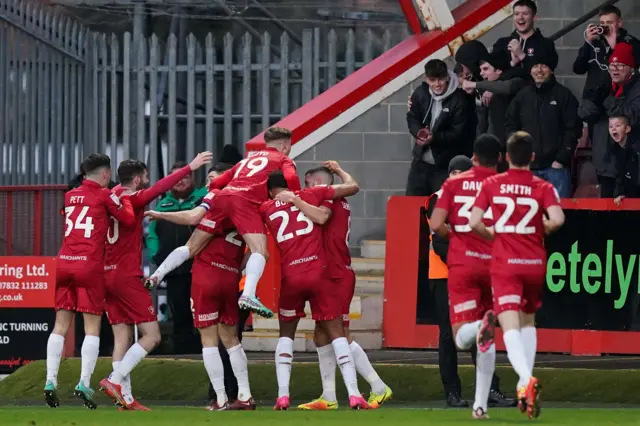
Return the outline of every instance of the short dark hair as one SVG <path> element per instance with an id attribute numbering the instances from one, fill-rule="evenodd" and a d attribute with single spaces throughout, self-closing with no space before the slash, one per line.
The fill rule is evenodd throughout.
<path id="1" fill-rule="evenodd" d="M 489 134 L 482 134 L 475 140 L 473 149 L 475 157 L 482 167 L 495 167 L 498 163 L 502 148 L 500 140 L 495 135 Z"/>
<path id="2" fill-rule="evenodd" d="M 608 15 L 610 14 L 614 14 L 619 18 L 623 17 L 619 8 L 613 5 L 609 5 L 603 7 L 599 9 L 598 14 L 598 16 Z"/>
<path id="3" fill-rule="evenodd" d="M 176 170 L 181 169 L 187 166 L 187 163 L 184 161 L 176 161 L 171 168 L 171 171 L 175 171 Z"/>
<path id="4" fill-rule="evenodd" d="M 105 154 L 91 154 L 81 163 L 81 170 L 85 175 L 89 175 L 95 172 L 101 168 L 111 169 L 111 162 L 110 157 Z"/>
<path id="5" fill-rule="evenodd" d="M 271 173 L 268 178 L 267 185 L 268 190 L 270 191 L 274 189 L 288 189 L 288 185 L 286 180 L 282 172 L 278 170 Z"/>
<path id="6" fill-rule="evenodd" d="M 517 167 L 523 167 L 528 165 L 531 163 L 531 159 L 533 152 L 533 137 L 525 131 L 517 131 L 511 135 L 507 141 L 507 151 L 511 164 Z"/>
<path id="7" fill-rule="evenodd" d="M 624 121 L 627 126 L 628 126 L 630 122 L 629 118 L 625 115 L 621 114 L 617 114 L 609 116 L 609 120 L 614 119 L 620 119 Z"/>
<path id="8" fill-rule="evenodd" d="M 142 177 L 147 169 L 146 164 L 141 161 L 137 160 L 130 159 L 128 160 L 123 160 L 120 164 L 117 171 L 118 177 L 121 184 L 128 184 L 132 182 L 135 177 Z"/>
<path id="9" fill-rule="evenodd" d="M 313 175 L 317 173 L 322 173 L 328 176 L 329 178 L 329 185 L 333 184 L 334 180 L 333 173 L 329 168 L 322 166 L 314 168 L 313 168 L 306 171 L 305 176 L 309 175 Z"/>
<path id="10" fill-rule="evenodd" d="M 280 127 L 271 127 L 265 131 L 264 136 L 265 143 L 269 143 L 284 139 L 291 139 L 292 135 L 291 130 Z"/>
<path id="11" fill-rule="evenodd" d="M 448 77 L 448 70 L 447 66 L 445 62 L 439 59 L 432 59 L 426 63 L 424 68 L 426 77 L 429 78 L 435 79 Z"/>
<path id="12" fill-rule="evenodd" d="M 232 168 L 234 166 L 233 165 L 225 163 L 215 163 L 213 166 L 208 169 L 207 174 L 211 173 L 212 172 L 222 173 Z"/>
<path id="13" fill-rule="evenodd" d="M 513 11 L 517 7 L 525 7 L 529 8 L 534 16 L 537 15 L 537 11 L 538 11 L 536 3 L 532 0 L 519 0 L 517 1 L 516 1 L 513 7 Z"/>

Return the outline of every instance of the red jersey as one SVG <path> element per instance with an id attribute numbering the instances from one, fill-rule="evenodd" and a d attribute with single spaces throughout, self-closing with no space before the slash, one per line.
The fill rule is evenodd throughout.
<path id="1" fill-rule="evenodd" d="M 349 239 L 351 227 L 350 205 L 345 198 L 341 198 L 334 200 L 328 200 L 323 204 L 332 211 L 331 219 L 324 225 L 324 246 L 329 259 L 329 267 L 332 278 L 339 278 L 344 275 L 344 271 L 351 268 L 351 258 L 349 250 Z"/>
<path id="2" fill-rule="evenodd" d="M 209 189 L 223 189 L 222 194 L 234 194 L 256 203 L 262 203 L 268 200 L 267 180 L 270 174 L 275 171 L 281 170 L 291 191 L 300 190 L 300 184 L 295 165 L 290 158 L 273 148 L 266 148 L 260 151 L 249 152 L 247 157 L 215 179 L 209 184 Z"/>
<path id="3" fill-rule="evenodd" d="M 560 206 L 560 200 L 557 192 L 551 184 L 535 176 L 528 170 L 511 169 L 506 172 L 490 177 L 483 182 L 476 198 L 475 205 L 485 211 L 491 208 L 495 222 L 494 229 L 495 235 L 492 254 L 493 258 L 492 264 L 502 268 L 506 266 L 538 266 L 545 265 L 547 258 L 544 246 L 544 237 L 543 214 L 550 206 Z"/>
<path id="4" fill-rule="evenodd" d="M 123 226 L 112 216 L 108 232 L 105 259 L 105 271 L 116 271 L 117 275 L 128 276 L 142 276 L 143 223 L 145 208 L 151 201 L 168 191 L 183 178 L 191 173 L 190 166 L 185 166 L 159 181 L 152 187 L 135 192 L 129 196 L 135 216 L 135 224 L 129 227 Z M 119 197 L 127 189 L 119 185 L 112 189 L 112 193 Z"/>
<path id="5" fill-rule="evenodd" d="M 470 229 L 469 222 L 476 195 L 485 179 L 498 173 L 493 169 L 475 166 L 470 170 L 448 179 L 443 185 L 435 207 L 446 210 L 448 214 L 448 221 L 451 226 L 450 240 L 447 261 L 447 266 L 464 265 L 468 266 L 479 263 L 484 264 L 491 260 L 492 243 L 479 236 Z M 491 208 L 485 214 L 485 225 L 491 226 Z"/>
<path id="6" fill-rule="evenodd" d="M 89 180 L 84 180 L 80 187 L 70 190 L 65 195 L 65 232 L 63 242 L 58 255 L 59 263 L 70 269 L 92 269 L 98 267 L 102 268 L 104 264 L 105 244 L 111 216 L 122 223 L 131 226 L 135 223 L 135 218 L 129 197 L 120 198 L 97 183 Z"/>
<path id="7" fill-rule="evenodd" d="M 196 260 L 199 260 L 218 268 L 235 273 L 240 274 L 240 268 L 245 251 L 245 244 L 243 239 L 239 236 L 232 223 L 229 219 L 224 219 L 222 226 L 216 229 L 215 236 L 209 242 L 205 248 L 196 256 Z M 222 191 L 215 189 L 206 194 L 199 207 L 203 208 L 208 211 L 213 205 L 215 197 Z"/>
<path id="8" fill-rule="evenodd" d="M 276 242 L 281 255 L 282 277 L 300 274 L 312 269 L 326 266 L 327 262 L 323 242 L 323 232 L 321 227 L 315 224 L 294 206 L 289 203 L 275 200 L 269 200 L 261 205 L 261 213 L 270 232 L 276 238 Z M 311 205 L 320 206 L 325 200 L 332 199 L 335 190 L 328 186 L 317 186 L 296 192 L 300 198 Z"/>

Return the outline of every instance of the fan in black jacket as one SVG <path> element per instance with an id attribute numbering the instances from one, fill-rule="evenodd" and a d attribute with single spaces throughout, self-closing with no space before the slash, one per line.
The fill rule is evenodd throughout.
<path id="1" fill-rule="evenodd" d="M 448 175 L 447 171 L 448 163 L 453 157 L 466 151 L 466 147 L 475 137 L 476 120 L 470 120 L 475 114 L 473 106 L 468 100 L 466 94 L 460 90 L 457 76 L 447 70 L 446 64 L 440 60 L 431 60 L 425 66 L 425 73 L 428 83 L 424 82 L 413 93 L 410 100 L 411 106 L 407 114 L 407 122 L 410 133 L 416 138 L 412 153 L 413 157 L 407 184 L 407 195 L 428 196 L 438 190 Z M 435 92 L 429 85 L 434 85 L 440 90 Z"/>
<path id="2" fill-rule="evenodd" d="M 501 38 L 496 41 L 493 47 L 493 52 L 501 52 L 505 56 L 512 66 L 518 66 L 524 68 L 527 74 L 540 58 L 549 58 L 555 61 L 556 66 L 558 61 L 558 55 L 553 41 L 543 36 L 539 29 L 534 29 L 534 19 L 537 14 L 537 8 L 536 3 L 531 0 L 518 0 L 513 7 L 513 18 L 515 30 L 510 36 Z"/>
<path id="3" fill-rule="evenodd" d="M 517 131 L 525 131 L 533 137 L 535 158 L 531 166 L 532 171 L 540 177 L 550 182 L 556 189 L 561 197 L 566 198 L 571 196 L 571 179 L 569 170 L 575 149 L 583 128 L 582 120 L 578 117 L 578 101 L 568 88 L 557 82 L 552 67 L 553 59 L 541 58 L 531 71 L 534 82 L 520 91 L 515 97 L 507 110 L 505 128 L 507 136 Z"/>

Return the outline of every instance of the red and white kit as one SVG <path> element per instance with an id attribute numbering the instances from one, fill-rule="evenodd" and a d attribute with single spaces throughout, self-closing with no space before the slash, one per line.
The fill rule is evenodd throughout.
<path id="1" fill-rule="evenodd" d="M 121 224 L 116 218 L 112 217 L 107 238 L 104 269 L 105 273 L 106 288 L 105 307 L 110 324 L 137 324 L 156 321 L 157 318 L 149 291 L 144 288 L 142 267 L 143 229 L 144 212 L 147 205 L 152 201 L 169 190 L 183 178 L 191 173 L 190 166 L 185 167 L 160 180 L 152 187 L 135 192 L 129 196 L 135 216 L 135 225 L 127 227 Z M 112 193 L 118 197 L 127 190 L 119 185 L 112 189 Z"/>
<path id="2" fill-rule="evenodd" d="M 313 319 L 318 321 L 335 319 L 340 316 L 341 302 L 335 297 L 336 287 L 327 268 L 328 261 L 323 243 L 323 229 L 309 219 L 292 204 L 276 200 L 271 200 L 262 204 L 261 211 L 270 233 L 274 236 L 281 256 L 281 266 L 282 282 L 279 301 L 279 319 L 284 320 L 291 320 L 305 316 L 304 311 L 305 302 L 309 300 Z M 317 186 L 296 192 L 302 200 L 317 207 L 334 196 L 334 188 L 326 186 Z"/>
<path id="3" fill-rule="evenodd" d="M 490 270 L 492 247 L 491 243 L 473 232 L 469 226 L 469 222 L 476 195 L 485 179 L 496 174 L 496 170 L 477 166 L 468 171 L 446 180 L 442 187 L 442 192 L 437 201 L 436 207 L 448 211 L 448 221 L 451 227 L 449 248 L 447 258 L 448 274 L 448 287 L 450 316 L 452 324 L 475 321 L 481 319 L 486 311 L 492 308 L 492 300 Z M 484 220 L 488 227 L 491 223 L 491 214 L 487 213 Z"/>
<path id="4" fill-rule="evenodd" d="M 104 270 L 105 244 L 111 217 L 130 226 L 134 224 L 135 218 L 129 197 L 120 198 L 94 181 L 85 180 L 80 187 L 68 191 L 65 195 L 65 232 L 63 242 L 58 254 L 56 285 L 55 308 L 98 315 L 102 315 L 104 308 L 105 289 Z"/>
<path id="5" fill-rule="evenodd" d="M 517 310 L 527 313 L 534 313 L 541 307 L 546 270 L 547 256 L 544 244 L 544 235 L 543 214 L 550 206 L 560 206 L 560 200 L 557 192 L 551 184 L 535 176 L 528 170 L 511 169 L 506 172 L 489 178 L 484 181 L 475 201 L 476 206 L 486 211 L 490 208 L 493 215 L 495 237 L 493 243 L 491 273 L 494 307 L 497 314 L 509 310 Z"/>

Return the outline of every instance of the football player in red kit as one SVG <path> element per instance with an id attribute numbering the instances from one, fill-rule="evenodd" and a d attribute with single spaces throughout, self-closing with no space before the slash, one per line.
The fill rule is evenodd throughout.
<path id="1" fill-rule="evenodd" d="M 372 407 L 377 407 L 392 398 L 392 391 L 380 378 L 371 364 L 365 352 L 352 338 L 349 332 L 349 314 L 350 306 L 355 290 L 356 277 L 351 265 L 351 259 L 348 243 L 351 226 L 351 217 L 350 206 L 346 198 L 328 200 L 318 207 L 311 205 L 297 197 L 293 201 L 294 205 L 316 224 L 323 225 L 324 246 L 328 257 L 328 269 L 331 278 L 335 283 L 339 295 L 344 328 L 354 360 L 356 371 L 372 386 L 368 402 Z M 303 410 L 336 410 L 338 406 L 335 389 L 335 375 L 336 363 L 331 341 L 322 328 L 317 323 L 314 334 L 314 339 L 317 349 L 323 388 L 322 396 L 312 401 L 297 407 Z M 323 166 L 305 172 L 305 188 L 334 185 L 333 173 L 337 175 L 344 184 L 352 184 L 356 181 L 334 161 L 327 161 Z"/>
<path id="2" fill-rule="evenodd" d="M 509 360 L 519 377 L 517 388 L 519 405 L 522 411 L 526 410 L 530 418 L 538 417 L 540 412 L 539 395 L 539 380 L 532 376 L 535 361 L 536 345 L 535 313 L 541 306 L 546 270 L 547 255 L 544 245 L 544 236 L 560 228 L 565 220 L 558 194 L 551 184 L 533 175 L 529 167 L 534 158 L 532 137 L 525 132 L 516 132 L 507 140 L 507 160 L 510 166 L 507 172 L 490 177 L 483 181 L 475 200 L 469 223 L 472 229 L 486 239 L 493 239 L 491 268 L 490 272 L 493 295 L 493 305 L 504 333 L 503 337 Z M 490 210 L 495 224 L 493 229 L 487 227 L 482 218 Z"/>
<path id="3" fill-rule="evenodd" d="M 269 231 L 275 238 L 281 258 L 281 271 L 282 279 L 279 300 L 279 319 L 280 335 L 275 354 L 276 370 L 279 391 L 274 410 L 285 410 L 289 408 L 289 386 L 293 353 L 293 342 L 299 319 L 305 316 L 304 309 L 306 300 L 310 303 L 313 318 L 329 336 L 336 360 L 340 367 L 349 395 L 350 406 L 355 409 L 366 409 L 371 408 L 359 393 L 354 362 L 343 328 L 340 302 L 335 296 L 337 289 L 327 269 L 328 261 L 323 243 L 323 235 L 322 228 L 314 224 L 295 204 L 300 200 L 317 207 L 327 200 L 349 196 L 358 192 L 359 188 L 355 180 L 347 184 L 331 186 L 319 186 L 294 193 L 287 191 L 287 182 L 282 173 L 276 172 L 269 177 L 268 187 L 272 200 L 263 203 L 261 211 Z"/>
<path id="4" fill-rule="evenodd" d="M 496 315 L 492 308 L 490 269 L 492 248 L 491 242 L 472 232 L 469 221 L 475 197 L 484 180 L 496 174 L 496 168 L 501 158 L 501 142 L 493 135 L 483 134 L 474 143 L 473 169 L 448 178 L 442 187 L 430 220 L 431 229 L 443 237 L 449 237 L 450 241 L 447 258 L 449 307 L 453 333 L 456 344 L 461 350 L 467 350 L 477 342 L 476 381 L 476 393 L 472 416 L 476 419 L 488 418 L 486 414 L 492 378 L 495 370 L 495 362 L 496 354 L 493 340 L 496 323 Z M 485 219 L 490 221 L 490 215 L 485 215 Z"/>
<path id="5" fill-rule="evenodd" d="M 254 410 L 256 406 L 251 394 L 249 383 L 247 359 L 237 335 L 237 324 L 239 320 L 239 308 L 237 302 L 238 286 L 241 272 L 244 268 L 245 244 L 239 237 L 231 222 L 227 218 L 220 226 L 209 226 L 203 217 L 214 205 L 220 192 L 214 189 L 205 196 L 201 205 L 189 211 L 173 212 L 159 212 L 151 211 L 146 214 L 156 220 L 165 220 L 184 225 L 197 225 L 200 231 L 210 233 L 213 237 L 195 257 L 192 271 L 191 300 L 195 327 L 199 329 L 203 348 L 203 361 L 213 388 L 216 393 L 216 398 L 207 409 L 212 411 L 231 410 Z M 218 340 L 221 340 L 229 355 L 230 363 L 238 384 L 238 398 L 234 403 L 229 404 L 225 388 L 223 363 L 219 351 Z"/>
<path id="6" fill-rule="evenodd" d="M 47 373 L 44 391 L 46 403 L 51 407 L 59 407 L 59 400 L 56 393 L 58 373 L 66 336 L 75 312 L 83 312 L 85 336 L 81 351 L 82 361 L 81 378 L 73 393 L 84 400 L 85 406 L 93 410 L 97 407 L 93 399 L 94 391 L 90 386 L 90 381 L 97 359 L 99 351 L 101 317 L 104 311 L 105 286 L 104 281 L 104 249 L 111 216 L 124 225 L 131 226 L 135 223 L 135 216 L 128 197 L 119 198 L 107 189 L 111 176 L 111 159 L 103 154 L 92 154 L 83 161 L 81 168 L 86 176 L 81 186 L 65 193 L 65 229 L 63 242 L 58 255 L 55 298 L 56 322 L 47 344 Z"/>
<path id="7" fill-rule="evenodd" d="M 190 164 L 162 179 L 148 189 L 149 181 L 147 166 L 143 162 L 135 160 L 124 160 L 119 166 L 118 171 L 119 185 L 111 190 L 116 195 L 129 194 L 136 218 L 136 224 L 132 227 L 121 226 L 116 219 L 112 218 L 107 239 L 105 259 L 105 272 L 106 290 L 105 308 L 114 333 L 113 370 L 109 377 L 101 382 L 102 389 L 111 396 L 125 409 L 147 411 L 148 409 L 137 402 L 132 395 L 130 377 L 130 371 L 160 343 L 161 335 L 150 293 L 143 287 L 142 256 L 142 247 L 144 210 L 149 203 L 170 189 L 182 179 L 201 167 L 211 162 L 213 155 L 209 152 L 204 152 L 195 157 Z M 133 345 L 133 325 L 137 325 L 142 337 Z"/>
<path id="8" fill-rule="evenodd" d="M 214 206 L 202 220 L 211 226 L 221 225 L 225 218 L 229 218 L 251 252 L 246 267 L 246 278 L 245 287 L 238 303 L 241 308 L 250 310 L 264 317 L 270 317 L 274 314 L 255 297 L 257 284 L 264 270 L 267 258 L 267 238 L 260 214 L 260 204 L 268 199 L 266 184 L 269 174 L 275 171 L 281 171 L 292 191 L 301 189 L 294 162 L 288 157 L 291 147 L 291 131 L 273 126 L 264 133 L 266 148 L 260 151 L 249 152 L 247 158 L 237 163 L 234 167 L 213 180 L 208 189 L 221 189 Z M 165 275 L 199 252 L 211 237 L 209 233 L 197 229 L 192 235 L 187 244 L 174 250 L 148 279 L 145 284 L 149 288 L 153 287 L 162 280 Z"/>

